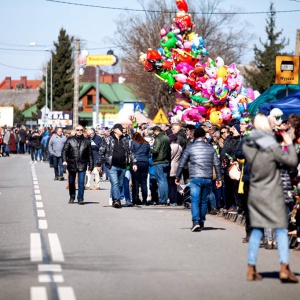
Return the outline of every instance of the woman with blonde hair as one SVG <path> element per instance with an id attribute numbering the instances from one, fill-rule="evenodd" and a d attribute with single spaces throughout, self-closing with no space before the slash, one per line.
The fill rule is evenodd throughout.
<path id="1" fill-rule="evenodd" d="M 298 278 L 289 270 L 289 245 L 287 227 L 287 217 L 279 166 L 294 167 L 298 165 L 298 158 L 290 136 L 284 131 L 280 132 L 283 140 L 287 146 L 287 151 L 283 151 L 281 147 L 276 140 L 271 128 L 268 118 L 265 115 L 259 114 L 254 118 L 254 127 L 249 136 L 244 138 L 243 152 L 250 167 L 251 172 L 249 198 L 248 202 L 250 219 L 250 224 L 252 229 L 249 241 L 248 252 L 248 264 L 247 281 L 261 280 L 262 276 L 256 271 L 256 262 L 258 251 L 263 234 L 264 228 L 270 228 L 275 230 L 281 267 L 279 276 L 282 282 L 298 283 Z"/>

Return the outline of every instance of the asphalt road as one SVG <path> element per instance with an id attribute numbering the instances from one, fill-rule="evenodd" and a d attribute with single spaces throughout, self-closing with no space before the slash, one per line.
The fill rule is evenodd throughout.
<path id="1" fill-rule="evenodd" d="M 247 252 L 247 244 L 243 244 L 244 230 L 242 226 L 219 217 L 208 215 L 203 232 L 190 233 L 191 222 L 190 211 L 179 207 L 139 207 L 116 209 L 108 206 L 109 190 L 109 182 L 102 182 L 100 191 L 85 191 L 85 205 L 68 204 L 69 198 L 66 181 L 54 181 L 54 173 L 47 163 L 30 164 L 29 155 L 12 155 L 8 158 L 0 158 L 0 203 L 1 207 L 0 272 L 0 300 L 27 299 L 35 300 L 54 299 L 68 300 L 119 299 L 161 299 L 165 300 L 186 299 L 244 299 L 300 299 L 300 285 L 282 284 L 278 278 L 279 264 L 277 251 L 260 249 L 257 266 L 258 270 L 265 278 L 260 282 L 246 282 Z M 300 253 L 291 251 L 291 269 L 300 277 Z"/>

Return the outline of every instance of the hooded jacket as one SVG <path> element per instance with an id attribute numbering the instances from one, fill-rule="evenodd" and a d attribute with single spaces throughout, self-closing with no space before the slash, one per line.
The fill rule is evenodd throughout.
<path id="1" fill-rule="evenodd" d="M 266 133 L 262 131 L 252 130 L 249 136 L 244 138 L 244 143 L 242 147 L 244 155 L 250 167 L 250 188 L 248 202 L 251 227 L 260 228 L 287 228 L 287 217 L 282 182 L 280 175 L 280 169 L 282 166 L 291 167 L 296 167 L 298 163 L 297 155 L 293 145 L 288 146 L 287 151 L 283 151 L 281 147 L 277 142 L 274 135 Z"/>

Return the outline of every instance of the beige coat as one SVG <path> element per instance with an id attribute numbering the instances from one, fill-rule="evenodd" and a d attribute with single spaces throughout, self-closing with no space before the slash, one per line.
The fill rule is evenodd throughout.
<path id="1" fill-rule="evenodd" d="M 170 173 L 170 177 L 175 177 L 176 175 L 177 170 L 179 162 L 182 152 L 182 148 L 179 144 L 175 143 L 171 143 L 170 148 L 171 146 L 171 156 Z"/>

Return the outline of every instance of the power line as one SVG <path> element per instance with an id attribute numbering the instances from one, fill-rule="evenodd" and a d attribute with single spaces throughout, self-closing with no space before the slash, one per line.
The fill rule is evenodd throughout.
<path id="1" fill-rule="evenodd" d="M 157 13 L 159 12 L 166 13 L 166 12 L 158 10 L 152 10 L 138 9 L 124 8 L 112 7 L 96 5 L 88 4 L 76 3 L 64 1 L 52 0 L 47 0 L 45 1 L 52 2 L 62 4 L 72 5 L 76 6 L 80 6 L 96 8 L 114 10 L 128 11 L 141 12 L 150 12 Z M 207 15 L 205 14 L 213 15 L 247 15 L 262 14 L 266 14 L 271 12 L 269 11 L 264 11 L 260 12 L 190 12 L 188 13 L 192 14 Z M 277 13 L 287 13 L 300 12 L 300 10 L 286 10 L 282 11 L 274 11 Z M 169 11 L 167 13 L 176 13 L 178 12 L 173 12 Z M 293 0 L 296 2 L 300 2 L 300 1 Z"/>
<path id="2" fill-rule="evenodd" d="M 0 50 L 13 51 L 18 51 L 33 52 L 45 52 L 45 50 L 41 50 L 25 49 L 20 49 L 4 48 L 0 48 Z"/>
<path id="3" fill-rule="evenodd" d="M 34 69 L 22 68 L 11 66 L 4 64 L 0 63 L 0 65 L 10 68 L 15 69 L 23 70 L 36 71 L 40 71 L 43 69 Z"/>

